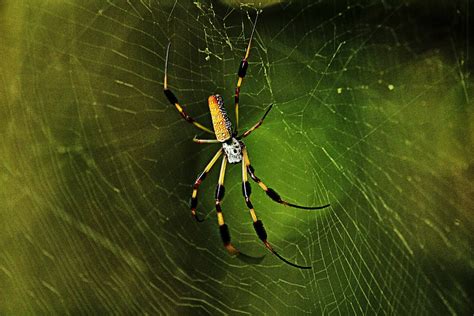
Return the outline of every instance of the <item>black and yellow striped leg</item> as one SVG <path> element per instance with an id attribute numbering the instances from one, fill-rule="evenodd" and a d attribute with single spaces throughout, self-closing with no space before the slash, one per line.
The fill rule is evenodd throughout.
<path id="1" fill-rule="evenodd" d="M 249 209 L 253 222 L 254 228 L 259 238 L 264 244 L 268 250 L 284 262 L 294 267 L 302 269 L 312 269 L 308 266 L 301 266 L 293 263 L 284 258 L 275 251 L 271 245 L 267 240 L 267 234 L 262 221 L 257 218 L 255 211 L 250 199 L 251 191 L 251 187 L 248 181 L 247 171 L 248 159 L 248 155 L 244 155 L 244 160 L 242 164 L 242 189 L 246 204 Z M 246 152 L 245 146 L 243 151 Z"/>
<path id="2" fill-rule="evenodd" d="M 164 93 L 170 103 L 175 106 L 178 111 L 183 118 L 188 122 L 192 124 L 198 128 L 204 131 L 209 133 L 214 134 L 210 129 L 204 126 L 198 122 L 196 121 L 185 112 L 183 108 L 179 103 L 177 98 L 172 91 L 168 89 L 167 74 L 168 63 L 169 57 L 169 51 L 171 43 L 169 43 L 167 47 L 165 64 L 164 79 L 164 84 L 163 82 L 164 89 Z"/>
<path id="3" fill-rule="evenodd" d="M 246 137 L 256 129 L 261 126 L 264 120 L 269 112 L 272 108 L 273 104 L 271 104 L 266 111 L 261 119 L 253 126 L 248 130 L 242 134 L 243 135 L 236 137 L 239 139 L 245 138 Z"/>
<path id="4" fill-rule="evenodd" d="M 330 206 L 330 203 L 322 206 L 301 206 L 296 204 L 290 203 L 282 199 L 278 193 L 271 188 L 267 187 L 255 174 L 254 170 L 250 163 L 247 150 L 244 147 L 243 152 L 243 156 L 247 171 L 252 179 L 254 181 L 261 187 L 272 200 L 278 203 L 288 206 L 301 209 L 315 210 L 316 209 L 322 209 Z"/>
<path id="5" fill-rule="evenodd" d="M 242 84 L 244 77 L 246 76 L 246 72 L 248 67 L 248 62 L 247 60 L 249 56 L 252 41 L 258 17 L 258 14 L 255 19 L 252 31 L 248 44 L 245 55 L 241 62 L 239 66 L 238 73 L 238 78 L 237 85 L 235 91 L 235 95 L 234 99 L 235 105 L 236 127 L 235 132 L 237 133 L 239 126 L 239 104 L 240 88 Z"/>
<path id="6" fill-rule="evenodd" d="M 198 189 L 203 180 L 205 179 L 208 173 L 219 158 L 222 154 L 222 147 L 215 155 L 205 168 L 197 178 L 193 186 L 192 196 L 191 199 L 190 206 L 192 215 L 198 222 L 202 222 L 204 220 L 202 220 L 197 216 L 196 209 L 198 200 L 197 199 L 197 195 Z"/>
<path id="7" fill-rule="evenodd" d="M 225 247 L 228 252 L 232 255 L 237 255 L 240 253 L 231 243 L 231 239 L 229 229 L 227 225 L 225 224 L 223 215 L 221 207 L 221 202 L 223 198 L 225 193 L 224 180 L 227 162 L 227 158 L 225 155 L 222 160 L 222 163 L 220 171 L 218 183 L 215 194 L 215 202 L 217 214 L 218 223 L 221 237 Z"/>

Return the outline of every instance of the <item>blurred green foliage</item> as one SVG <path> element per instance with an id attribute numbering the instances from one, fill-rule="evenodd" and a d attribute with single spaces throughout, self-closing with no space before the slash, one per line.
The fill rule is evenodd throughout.
<path id="1" fill-rule="evenodd" d="M 468 33 L 470 14 L 469 5 L 461 1 L 440 1 L 428 4 L 421 1 L 356 1 L 348 6 L 345 1 L 261 1 L 259 22 L 241 97 L 241 125 L 249 128 L 272 102 L 275 106 L 263 126 L 245 141 L 258 176 L 292 202 L 308 205 L 331 203 L 331 208 L 318 212 L 296 211 L 271 202 L 254 184 L 252 199 L 272 242 L 281 254 L 298 263 L 314 267 L 308 271 L 295 270 L 268 254 L 260 265 L 249 265 L 227 255 L 221 244 L 213 208 L 217 170 L 213 170 L 199 190 L 199 211 L 208 219 L 199 225 L 192 221 L 187 207 L 193 181 L 219 147 L 194 144 L 191 140 L 198 131 L 182 120 L 162 94 L 165 45 L 171 40 L 170 85 L 191 115 L 210 126 L 206 97 L 221 92 L 231 115 L 237 68 L 246 46 L 256 11 L 252 2 L 146 2 L 55 1 L 0 1 L 0 314 L 128 313 L 215 314 L 223 313 L 282 314 L 464 314 L 473 312 L 473 154 L 472 59 Z M 235 244 L 248 254 L 257 256 L 267 253 L 255 236 L 242 196 L 240 166 L 231 166 L 226 177 L 226 197 L 222 206 Z"/>

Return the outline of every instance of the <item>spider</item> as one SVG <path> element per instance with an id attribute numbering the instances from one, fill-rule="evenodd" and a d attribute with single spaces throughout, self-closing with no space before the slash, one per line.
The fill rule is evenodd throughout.
<path id="1" fill-rule="evenodd" d="M 312 267 L 298 265 L 289 261 L 276 252 L 272 246 L 267 240 L 267 234 L 262 222 L 258 219 L 250 198 L 251 192 L 251 187 L 248 180 L 248 176 L 259 185 L 273 201 L 291 207 L 302 209 L 322 209 L 330 206 L 329 204 L 321 206 L 310 207 L 293 204 L 283 200 L 277 192 L 263 183 L 256 175 L 254 169 L 250 163 L 248 151 L 242 139 L 248 136 L 261 125 L 272 107 L 271 104 L 261 119 L 248 130 L 239 135 L 238 131 L 239 121 L 239 100 L 240 88 L 247 71 L 249 54 L 258 16 L 255 20 L 245 55 L 240 64 L 237 74 L 238 78 L 234 96 L 235 110 L 235 121 L 236 125 L 234 129 L 225 109 L 222 97 L 218 94 L 214 94 L 208 97 L 208 104 L 212 120 L 214 132 L 198 122 L 187 114 L 175 95 L 168 87 L 167 70 L 168 66 L 170 43 L 168 44 L 166 54 L 163 86 L 165 95 L 171 104 L 175 106 L 177 110 L 185 120 L 201 130 L 214 135 L 217 139 L 199 139 L 195 136 L 193 141 L 200 144 L 220 143 L 222 147 L 217 152 L 202 172 L 198 176 L 194 183 L 190 205 L 192 216 L 199 222 L 203 221 L 196 214 L 198 188 L 218 159 L 223 155 L 215 196 L 215 204 L 220 235 L 227 251 L 232 255 L 243 254 L 232 245 L 229 229 L 225 223 L 221 205 L 225 190 L 224 185 L 224 179 L 227 163 L 233 164 L 242 163 L 242 190 L 246 204 L 249 209 L 255 231 L 258 237 L 269 251 L 285 263 L 300 269 L 308 269 Z"/>

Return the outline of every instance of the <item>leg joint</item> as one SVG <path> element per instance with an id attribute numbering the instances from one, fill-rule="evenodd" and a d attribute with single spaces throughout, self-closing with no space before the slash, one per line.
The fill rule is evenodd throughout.
<path id="1" fill-rule="evenodd" d="M 242 184 L 242 191 L 245 198 L 249 198 L 251 194 L 251 187 L 248 181 L 244 181 Z"/>
<path id="2" fill-rule="evenodd" d="M 190 208 L 193 210 L 195 210 L 197 206 L 197 197 L 192 197 L 190 201 Z"/>
<path id="3" fill-rule="evenodd" d="M 253 174 L 255 171 L 252 165 L 249 165 L 247 168 L 250 174 L 251 172 Z"/>
<path id="4" fill-rule="evenodd" d="M 215 194 L 215 198 L 217 201 L 221 201 L 223 198 L 225 194 L 225 187 L 223 185 L 219 184 L 218 183 Z"/>
<path id="5" fill-rule="evenodd" d="M 253 209 L 253 205 L 250 200 L 251 199 L 247 198 L 245 199 L 246 203 L 246 204 L 249 209 Z"/>
<path id="6" fill-rule="evenodd" d="M 280 203 L 282 202 L 280 195 L 275 191 L 271 188 L 268 188 L 266 192 L 267 195 L 273 200 Z"/>
<path id="7" fill-rule="evenodd" d="M 224 244 L 224 245 L 228 245 L 230 243 L 231 239 L 229 230 L 227 225 L 226 224 L 222 224 L 224 225 L 219 226 L 220 232 L 221 237 Z"/>
<path id="8" fill-rule="evenodd" d="M 178 99 L 177 98 L 171 90 L 165 89 L 164 92 L 165 96 L 166 96 L 170 103 L 174 105 L 174 104 L 178 103 Z"/>
<path id="9" fill-rule="evenodd" d="M 240 64 L 238 72 L 238 76 L 242 78 L 245 77 L 248 66 L 248 63 L 246 59 L 243 59 Z"/>
<path id="10" fill-rule="evenodd" d="M 195 182 L 195 185 L 200 185 L 202 181 L 206 178 L 207 174 L 208 173 L 204 171 L 204 172 L 201 173 L 198 177 Z"/>
<path id="11" fill-rule="evenodd" d="M 261 220 L 257 220 L 257 221 L 253 223 L 254 227 L 255 230 L 260 240 L 265 241 L 267 240 L 267 234 L 265 229 Z"/>

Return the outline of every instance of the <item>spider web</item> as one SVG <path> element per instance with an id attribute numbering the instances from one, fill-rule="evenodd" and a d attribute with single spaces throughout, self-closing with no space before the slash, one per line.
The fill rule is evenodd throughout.
<path id="1" fill-rule="evenodd" d="M 418 1 L 358 1 L 280 1 L 272 7 L 263 2 L 250 57 L 250 66 L 241 91 L 241 129 L 249 127 L 259 119 L 269 104 L 275 104 L 262 127 L 245 140 L 257 175 L 289 201 L 305 205 L 332 204 L 322 211 L 300 211 L 275 204 L 254 184 L 252 200 L 275 248 L 290 261 L 313 267 L 310 271 L 291 268 L 267 253 L 256 236 L 242 196 L 240 166 L 228 166 L 223 211 L 235 245 L 250 256 L 266 255 L 261 264 L 248 264 L 229 256 L 221 245 L 213 204 L 217 173 L 214 169 L 200 188 L 198 211 L 207 218 L 201 225 L 191 220 L 188 205 L 192 182 L 219 146 L 194 144 L 191 139 L 198 131 L 182 120 L 162 94 L 165 47 L 170 42 L 169 85 L 193 117 L 210 127 L 206 97 L 214 92 L 222 94 L 231 115 L 237 68 L 246 48 L 256 10 L 253 5 L 199 1 L 5 1 L 0 7 L 0 62 L 1 128 L 1 189 L 0 312 L 5 313 L 98 313 L 102 312 L 224 314 L 463 314 L 473 312 L 473 138 L 472 82 L 470 78 L 469 1 L 439 1 L 427 6 Z"/>

